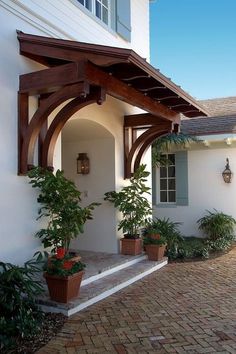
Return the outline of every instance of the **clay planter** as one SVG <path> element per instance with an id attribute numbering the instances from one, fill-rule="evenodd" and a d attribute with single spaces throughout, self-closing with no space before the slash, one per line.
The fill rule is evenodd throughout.
<path id="1" fill-rule="evenodd" d="M 156 233 L 152 233 L 152 235 L 151 233 L 149 237 L 152 239 L 157 240 L 161 239 L 160 238 L 160 234 Z"/>
<path id="2" fill-rule="evenodd" d="M 122 238 L 121 241 L 121 254 L 126 255 L 138 255 L 142 253 L 142 239 L 140 238 L 132 239 Z"/>
<path id="3" fill-rule="evenodd" d="M 49 275 L 48 273 L 44 273 L 44 276 L 46 280 L 48 287 L 51 300 L 58 301 L 56 302 L 66 303 L 68 302 L 79 295 L 80 286 L 82 278 L 84 272 L 80 270 L 80 272 L 74 274 L 66 277 L 62 277 L 53 275 Z"/>
<path id="4" fill-rule="evenodd" d="M 145 246 L 147 255 L 148 255 L 148 259 L 152 261 L 157 261 L 161 260 L 164 256 L 165 251 L 166 247 L 166 245 L 161 245 L 149 244 Z"/>

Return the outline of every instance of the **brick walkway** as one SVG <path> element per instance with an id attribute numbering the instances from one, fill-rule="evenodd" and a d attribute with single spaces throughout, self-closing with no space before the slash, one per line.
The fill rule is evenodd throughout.
<path id="1" fill-rule="evenodd" d="M 118 293 L 69 318 L 62 331 L 42 349 L 38 351 L 38 354 L 66 353 L 70 354 L 81 353 L 160 353 L 236 353 L 236 248 L 229 253 L 216 259 L 200 262 L 171 264 Z"/>

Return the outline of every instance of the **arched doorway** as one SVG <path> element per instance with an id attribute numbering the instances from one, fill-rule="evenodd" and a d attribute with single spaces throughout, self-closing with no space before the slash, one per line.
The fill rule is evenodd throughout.
<path id="1" fill-rule="evenodd" d="M 62 131 L 62 167 L 66 177 L 74 181 L 81 193 L 82 204 L 86 205 L 94 201 L 102 203 L 94 212 L 94 219 L 86 223 L 85 229 L 83 234 L 79 235 L 72 246 L 77 249 L 103 252 L 118 253 L 116 229 L 116 217 L 115 210 L 102 200 L 105 192 L 115 189 L 115 139 L 111 133 L 103 126 L 95 121 L 83 118 L 83 110 L 81 110 L 79 116 L 75 116 L 66 123 Z M 78 153 L 87 153 L 90 160 L 90 173 L 87 175 L 77 175 L 76 162 Z"/>

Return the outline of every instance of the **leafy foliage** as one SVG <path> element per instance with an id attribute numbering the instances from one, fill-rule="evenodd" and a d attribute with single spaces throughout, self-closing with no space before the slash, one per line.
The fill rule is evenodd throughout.
<path id="1" fill-rule="evenodd" d="M 149 201 L 145 195 L 150 193 L 150 188 L 145 185 L 145 184 L 150 173 L 145 171 L 146 165 L 141 165 L 135 172 L 133 176 L 130 180 L 130 185 L 122 188 L 120 192 L 113 191 L 105 193 L 104 199 L 114 203 L 114 207 L 118 209 L 121 212 L 123 217 L 121 221 L 119 222 L 118 229 L 123 229 L 123 232 L 133 236 L 137 235 L 139 232 L 139 228 L 144 225 L 145 221 L 150 215 L 152 211 Z"/>
<path id="2" fill-rule="evenodd" d="M 21 267 L 8 263 L 0 262 L 0 349 L 3 350 L 14 347 L 15 339 L 19 337 L 29 337 L 40 330 L 40 324 L 43 316 L 41 312 L 37 307 L 35 303 L 35 297 L 44 291 L 39 281 L 35 280 L 36 273 L 40 272 L 41 270 L 35 260 L 30 260 Z"/>
<path id="3" fill-rule="evenodd" d="M 152 147 L 152 161 L 154 166 L 164 166 L 168 164 L 170 162 L 162 154 L 167 152 L 171 150 L 171 148 L 176 147 L 185 147 L 187 143 L 194 142 L 199 142 L 199 141 L 196 137 L 181 133 L 170 133 L 166 135 L 161 137 L 160 137 L 153 142 Z"/>
<path id="4" fill-rule="evenodd" d="M 38 167 L 31 170 L 28 174 L 32 187 L 41 190 L 37 200 L 41 205 L 38 213 L 39 215 L 38 219 L 43 217 L 48 218 L 48 223 L 47 228 L 44 228 L 37 232 L 36 236 L 40 238 L 45 248 L 52 246 L 55 249 L 60 246 L 69 249 L 70 241 L 84 231 L 84 225 L 87 220 L 92 219 L 92 212 L 96 206 L 101 205 L 98 203 L 92 203 L 84 208 L 79 205 L 81 193 L 77 189 L 74 183 L 64 177 L 63 171 L 57 170 L 55 175 L 50 171 Z"/>
<path id="5" fill-rule="evenodd" d="M 167 254 L 170 258 L 172 253 L 175 253 L 178 246 L 183 240 L 183 238 L 178 228 L 180 224 L 181 223 L 171 221 L 169 218 L 165 218 L 161 219 L 160 218 L 156 218 L 154 219 L 149 221 L 143 231 L 143 235 L 145 236 L 149 234 L 155 233 L 159 233 L 161 236 L 165 238 L 165 242 L 167 245 Z"/>
<path id="6" fill-rule="evenodd" d="M 209 255 L 210 249 L 205 239 L 194 237 L 184 237 L 182 243 L 181 241 L 176 249 L 176 254 L 172 253 L 172 259 L 180 258 L 184 259 L 201 258 L 209 258 Z"/>
<path id="7" fill-rule="evenodd" d="M 206 215 L 198 220 L 197 222 L 199 225 L 199 229 L 204 231 L 206 235 L 211 239 L 209 240 L 215 241 L 221 238 L 228 238 L 226 237 L 232 238 L 236 221 L 232 216 L 219 212 L 215 209 L 214 208 L 214 212 L 208 211 L 207 210 L 207 215 Z"/>

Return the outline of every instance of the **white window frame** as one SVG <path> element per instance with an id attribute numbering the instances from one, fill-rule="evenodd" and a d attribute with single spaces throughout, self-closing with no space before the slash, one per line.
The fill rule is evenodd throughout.
<path id="1" fill-rule="evenodd" d="M 162 156 L 165 156 L 167 160 L 169 155 L 174 155 L 175 157 L 175 163 L 173 164 L 169 164 L 165 166 L 161 166 L 165 168 L 166 166 L 166 177 L 161 177 L 161 172 L 159 175 L 159 203 L 164 205 L 175 204 L 176 204 L 176 157 L 175 153 L 165 153 L 167 154 L 162 154 Z M 174 167 L 175 169 L 175 173 L 174 177 L 168 175 L 168 167 Z M 161 193 L 162 191 L 167 192 L 167 202 L 161 201 Z M 169 201 L 169 196 L 168 192 L 173 192 L 171 191 L 175 192 L 175 201 Z M 175 180 L 175 189 L 169 189 L 169 180 Z M 164 180 L 164 178 L 167 182 L 167 188 L 165 189 L 161 189 L 161 180 Z"/>
<path id="2" fill-rule="evenodd" d="M 85 4 L 86 2 L 86 0 L 83 1 L 83 5 L 79 0 L 76 0 L 77 3 L 94 16 L 95 16 L 97 20 L 101 21 L 102 23 L 110 28 L 111 26 L 111 7 L 110 0 L 107 0 L 108 4 L 108 6 L 107 6 L 103 4 L 103 0 L 90 0 L 91 4 L 91 9 L 88 9 Z M 103 8 L 107 9 L 108 13 L 108 19 L 107 17 L 108 23 L 104 22 L 102 16 L 103 12 L 102 10 Z M 101 6 L 101 19 L 100 17 L 96 15 L 96 3 L 99 3 Z"/>

